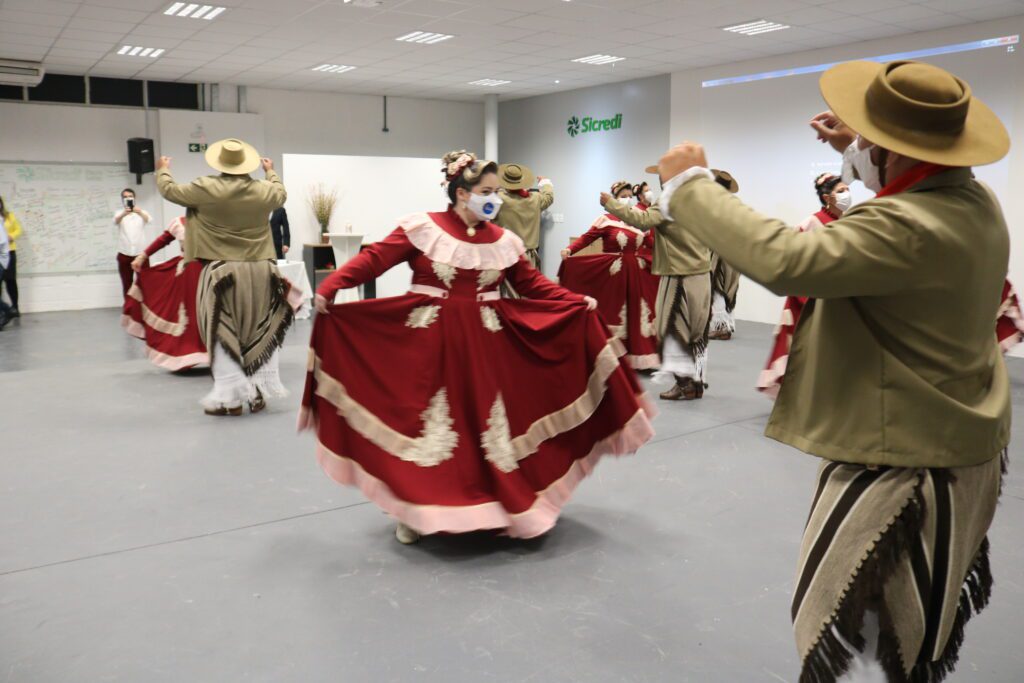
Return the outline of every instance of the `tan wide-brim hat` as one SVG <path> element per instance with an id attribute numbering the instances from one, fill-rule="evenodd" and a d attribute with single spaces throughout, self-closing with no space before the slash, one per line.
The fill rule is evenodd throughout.
<path id="1" fill-rule="evenodd" d="M 717 169 L 710 169 L 714 175 L 715 181 L 727 189 L 729 192 L 734 194 L 738 192 L 739 188 L 738 182 L 735 179 L 731 174 L 725 171 Z"/>
<path id="2" fill-rule="evenodd" d="M 882 64 L 865 61 L 854 61 L 837 65 L 824 73 L 820 80 L 820 90 L 829 107 L 840 120 L 868 141 L 895 153 L 923 161 L 950 166 L 964 167 L 994 163 L 1006 155 L 1011 144 L 1006 128 L 992 110 L 973 95 L 968 84 L 950 73 L 933 65 L 910 61 L 899 61 Z"/>
<path id="3" fill-rule="evenodd" d="M 510 164 L 499 165 L 499 182 L 503 188 L 510 191 L 527 189 L 532 188 L 536 181 L 536 178 L 533 172 L 527 167 L 522 164 Z"/>
<path id="4" fill-rule="evenodd" d="M 256 170 L 260 165 L 261 159 L 256 149 L 243 141 L 233 138 L 229 138 L 210 144 L 205 153 L 205 160 L 213 169 L 227 174 L 240 175 L 248 174 Z"/>
<path id="5" fill-rule="evenodd" d="M 659 166 L 656 164 L 645 168 L 645 173 L 655 175 L 659 175 Z"/>

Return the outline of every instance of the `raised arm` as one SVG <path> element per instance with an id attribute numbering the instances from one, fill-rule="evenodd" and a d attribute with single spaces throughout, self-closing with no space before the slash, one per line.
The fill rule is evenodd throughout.
<path id="1" fill-rule="evenodd" d="M 266 180 L 261 185 L 264 189 L 266 201 L 275 209 L 282 207 L 287 199 L 287 193 L 280 177 L 272 167 L 270 168 L 265 168 Z"/>
<path id="2" fill-rule="evenodd" d="M 144 252 L 148 258 L 176 240 L 176 237 L 169 231 L 165 230 L 162 234 L 155 239 L 144 251 Z"/>
<path id="3" fill-rule="evenodd" d="M 584 303 L 586 299 L 581 295 L 577 294 L 556 284 L 542 274 L 522 256 L 516 264 L 505 270 L 506 277 L 517 293 L 528 298 L 570 301 Z"/>
<path id="4" fill-rule="evenodd" d="M 171 202 L 186 207 L 195 207 L 202 203 L 209 195 L 200 183 L 200 179 L 188 184 L 182 184 L 176 183 L 168 168 L 160 168 L 156 174 L 156 181 L 158 190 L 163 198 Z"/>
<path id="5" fill-rule="evenodd" d="M 602 237 L 602 228 L 593 225 L 586 233 L 572 242 L 566 251 L 570 254 L 574 254 L 583 249 Z"/>
<path id="6" fill-rule="evenodd" d="M 394 266 L 415 256 L 416 250 L 409 241 L 403 229 L 398 228 L 386 238 L 367 247 L 325 279 L 317 289 L 317 295 L 331 302 L 338 290 L 352 288 L 373 280 Z"/>
<path id="7" fill-rule="evenodd" d="M 542 178 L 538 185 L 539 207 L 541 211 L 547 210 L 553 203 L 555 199 L 552 181 L 550 179 Z"/>
<path id="8" fill-rule="evenodd" d="M 651 206 L 645 211 L 627 205 L 616 199 L 611 199 L 603 206 L 607 211 L 629 225 L 644 230 L 653 229 L 665 222 L 665 218 L 658 207 Z"/>
<path id="9" fill-rule="evenodd" d="M 697 174 L 677 187 L 667 184 L 669 209 L 674 229 L 688 230 L 739 271 L 776 293 L 823 298 L 882 295 L 925 284 L 929 274 L 921 271 L 923 245 L 920 234 L 914 231 L 912 221 L 894 201 L 874 200 L 855 208 L 824 230 L 798 232 L 780 220 L 768 218 L 756 212 L 705 175 Z"/>

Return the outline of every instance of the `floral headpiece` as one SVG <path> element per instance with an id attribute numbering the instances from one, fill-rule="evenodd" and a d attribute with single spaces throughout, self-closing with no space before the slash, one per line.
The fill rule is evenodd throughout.
<path id="1" fill-rule="evenodd" d="M 464 172 L 466 168 L 472 165 L 475 161 L 475 157 L 469 153 L 464 153 L 455 160 L 447 165 L 446 174 L 447 181 L 452 181 Z"/>

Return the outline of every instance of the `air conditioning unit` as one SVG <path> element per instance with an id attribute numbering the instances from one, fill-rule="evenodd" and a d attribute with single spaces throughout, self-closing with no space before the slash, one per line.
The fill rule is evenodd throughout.
<path id="1" fill-rule="evenodd" d="M 41 63 L 17 60 L 0 59 L 0 85 L 19 86 L 27 86 L 32 87 L 38 85 L 42 80 L 45 74 L 45 69 Z"/>

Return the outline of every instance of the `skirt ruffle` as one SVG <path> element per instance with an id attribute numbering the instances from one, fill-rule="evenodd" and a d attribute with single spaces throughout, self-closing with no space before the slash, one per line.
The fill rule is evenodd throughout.
<path id="1" fill-rule="evenodd" d="M 592 297 L 598 301 L 598 309 L 616 337 L 622 341 L 627 351 L 627 360 L 634 369 L 653 369 L 659 366 L 656 308 L 659 278 L 650 273 L 650 260 L 635 253 L 610 252 L 583 256 L 574 256 L 563 261 L 558 274 L 560 284 L 570 290 Z"/>
<path id="2" fill-rule="evenodd" d="M 356 486 L 387 513 L 423 533 L 500 529 L 514 537 L 533 537 L 550 530 L 575 487 L 603 456 L 633 453 L 654 434 L 649 421 L 653 411 L 624 359 L 624 350 L 595 315 L 575 303 L 504 299 L 492 301 L 442 300 L 411 293 L 400 297 L 339 305 L 315 320 L 300 426 L 317 430 L 318 458 L 327 475 L 341 484 Z"/>
<path id="3" fill-rule="evenodd" d="M 177 371 L 200 365 L 208 365 L 210 361 L 208 352 L 200 337 L 196 313 L 196 295 L 203 264 L 196 262 L 184 264 L 180 256 L 158 265 L 144 268 L 136 275 L 136 279 L 126 298 L 122 312 L 121 324 L 128 334 L 144 340 L 148 357 L 153 364 L 170 371 Z"/>

